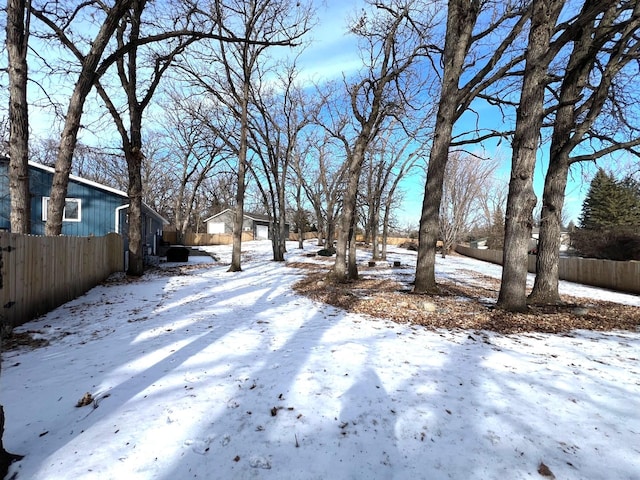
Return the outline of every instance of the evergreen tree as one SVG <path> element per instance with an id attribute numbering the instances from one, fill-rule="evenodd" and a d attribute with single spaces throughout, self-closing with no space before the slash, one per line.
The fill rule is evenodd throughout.
<path id="1" fill-rule="evenodd" d="M 638 182 L 629 177 L 619 182 L 612 174 L 599 169 L 592 181 L 587 195 L 583 204 L 580 224 L 583 229 L 592 230 L 626 229 L 640 226 L 640 190 Z"/>
<path id="2" fill-rule="evenodd" d="M 620 184 L 625 196 L 625 204 L 629 205 L 626 215 L 628 221 L 628 225 L 635 228 L 640 227 L 640 183 L 632 177 L 628 175 Z"/>
<path id="3" fill-rule="evenodd" d="M 492 225 L 491 225 L 487 241 L 487 248 L 492 249 L 501 250 L 504 245 L 504 237 L 505 229 L 504 212 L 501 206 L 498 206 L 493 213 Z"/>
<path id="4" fill-rule="evenodd" d="M 640 183 L 630 177 L 619 181 L 611 174 L 600 169 L 593 178 L 587 196 L 584 201 L 580 220 L 581 226 L 572 236 L 572 242 L 581 255 L 586 257 L 603 258 L 614 260 L 640 260 Z"/>

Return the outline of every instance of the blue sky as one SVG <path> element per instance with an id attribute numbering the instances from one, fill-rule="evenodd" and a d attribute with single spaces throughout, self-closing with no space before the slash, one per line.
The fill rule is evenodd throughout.
<path id="1" fill-rule="evenodd" d="M 359 56 L 355 37 L 347 34 L 347 19 L 357 13 L 363 4 L 362 0 L 346 2 L 338 0 L 329 0 L 325 2 L 317 2 L 318 26 L 311 33 L 312 44 L 300 58 L 299 65 L 302 69 L 304 77 L 319 81 L 323 79 L 339 79 L 344 75 L 348 76 L 361 67 L 361 61 Z M 401 226 L 411 225 L 417 226 L 422 205 L 425 172 L 416 172 L 404 182 L 405 200 L 397 216 Z M 579 168 L 570 177 L 570 182 L 567 188 L 566 209 L 569 218 L 577 221 L 588 186 L 589 177 L 585 182 Z M 511 158 L 508 142 L 504 141 L 497 149 L 491 144 L 485 145 L 484 153 L 503 159 L 503 165 L 498 174 L 505 184 L 508 182 Z M 41 135 L 52 135 L 51 116 L 42 114 L 34 108 L 29 115 L 33 131 Z M 543 146 L 539 151 L 539 160 L 536 167 L 534 187 L 539 199 L 542 194 L 547 155 L 547 146 Z M 502 118 L 489 109 L 480 108 L 480 121 L 484 123 L 502 122 Z M 474 126 L 475 118 L 463 118 L 457 126 L 458 131 Z M 90 133 L 85 131 L 81 136 L 85 142 L 92 143 Z M 30 94 L 35 97 L 39 93 L 34 85 L 30 85 Z M 90 122 L 90 115 L 85 115 L 85 122 Z M 61 90 L 64 98 L 68 92 Z M 66 105 L 62 102 L 64 110 Z"/>
<path id="2" fill-rule="evenodd" d="M 316 79 L 324 78 L 331 79 L 340 79 L 344 73 L 347 77 L 361 66 L 355 37 L 347 34 L 346 22 L 349 16 L 358 11 L 362 2 L 351 2 L 329 1 L 326 6 L 318 6 L 319 25 L 313 34 L 314 42 L 302 56 L 300 65 L 303 69 L 303 76 Z M 405 198 L 401 210 L 397 215 L 401 225 L 418 225 L 422 203 L 425 176 L 423 172 L 416 172 L 404 182 Z M 575 168 L 569 178 L 565 201 L 565 213 L 568 218 L 577 222 L 588 186 L 589 177 L 585 182 L 580 168 Z M 482 150 L 484 154 L 493 157 L 497 156 L 502 159 L 502 166 L 496 175 L 508 185 L 511 162 L 511 152 L 507 141 L 503 141 L 499 147 L 495 147 L 495 142 L 487 142 L 484 146 L 473 147 L 477 151 Z M 534 179 L 534 189 L 540 203 L 544 182 L 544 175 L 548 161 L 548 145 L 542 145 L 539 149 Z M 478 108 L 481 123 L 496 128 L 502 127 L 491 123 L 502 123 L 502 117 L 490 108 Z M 464 116 L 455 127 L 457 131 L 472 129 L 475 125 L 476 117 Z M 588 170 L 594 170 L 593 166 L 584 166 Z"/>

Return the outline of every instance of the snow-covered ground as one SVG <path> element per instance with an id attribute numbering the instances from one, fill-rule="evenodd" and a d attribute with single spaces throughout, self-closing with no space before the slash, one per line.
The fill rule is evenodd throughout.
<path id="1" fill-rule="evenodd" d="M 542 463 L 559 479 L 640 479 L 640 332 L 505 335 L 471 331 L 436 331 L 350 314 L 296 295 L 290 287 L 304 272 L 269 261 L 270 245 L 265 242 L 248 242 L 242 272 L 226 273 L 230 247 L 212 247 L 222 261 L 182 275 L 149 275 L 135 282 L 108 282 L 18 330 L 37 331 L 51 342 L 44 348 L 4 352 L 0 396 L 7 415 L 5 448 L 26 457 L 9 471 L 19 479 L 379 479 L 541 479 Z M 499 267 L 460 257 L 437 259 L 437 275 L 459 277 L 472 269 L 499 276 Z M 640 305 L 640 298 L 562 283 L 562 292 Z M 312 261 L 291 242 L 289 260 Z M 409 266 L 416 256 L 397 250 L 392 255 Z M 87 391 L 95 400 L 87 406 L 75 407 Z M 207 257 L 192 257 L 192 263 Z"/>

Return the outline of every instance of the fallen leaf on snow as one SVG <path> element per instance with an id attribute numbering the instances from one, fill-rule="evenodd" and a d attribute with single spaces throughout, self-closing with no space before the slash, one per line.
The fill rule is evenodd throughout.
<path id="1" fill-rule="evenodd" d="M 77 403 L 75 406 L 79 408 L 88 405 L 92 403 L 94 399 L 93 400 L 92 393 L 88 392 L 84 394 L 84 395 Z"/>

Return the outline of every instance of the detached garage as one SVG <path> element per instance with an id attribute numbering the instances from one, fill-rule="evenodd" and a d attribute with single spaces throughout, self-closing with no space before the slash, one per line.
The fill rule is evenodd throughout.
<path id="1" fill-rule="evenodd" d="M 243 231 L 252 234 L 254 239 L 259 240 L 265 240 L 270 238 L 269 231 L 270 221 L 267 215 L 249 213 L 245 213 L 243 221 Z M 233 234 L 233 225 L 234 211 L 230 209 L 226 209 L 210 217 L 205 220 L 207 234 Z M 289 223 L 285 225 L 287 237 L 289 232 Z"/>

